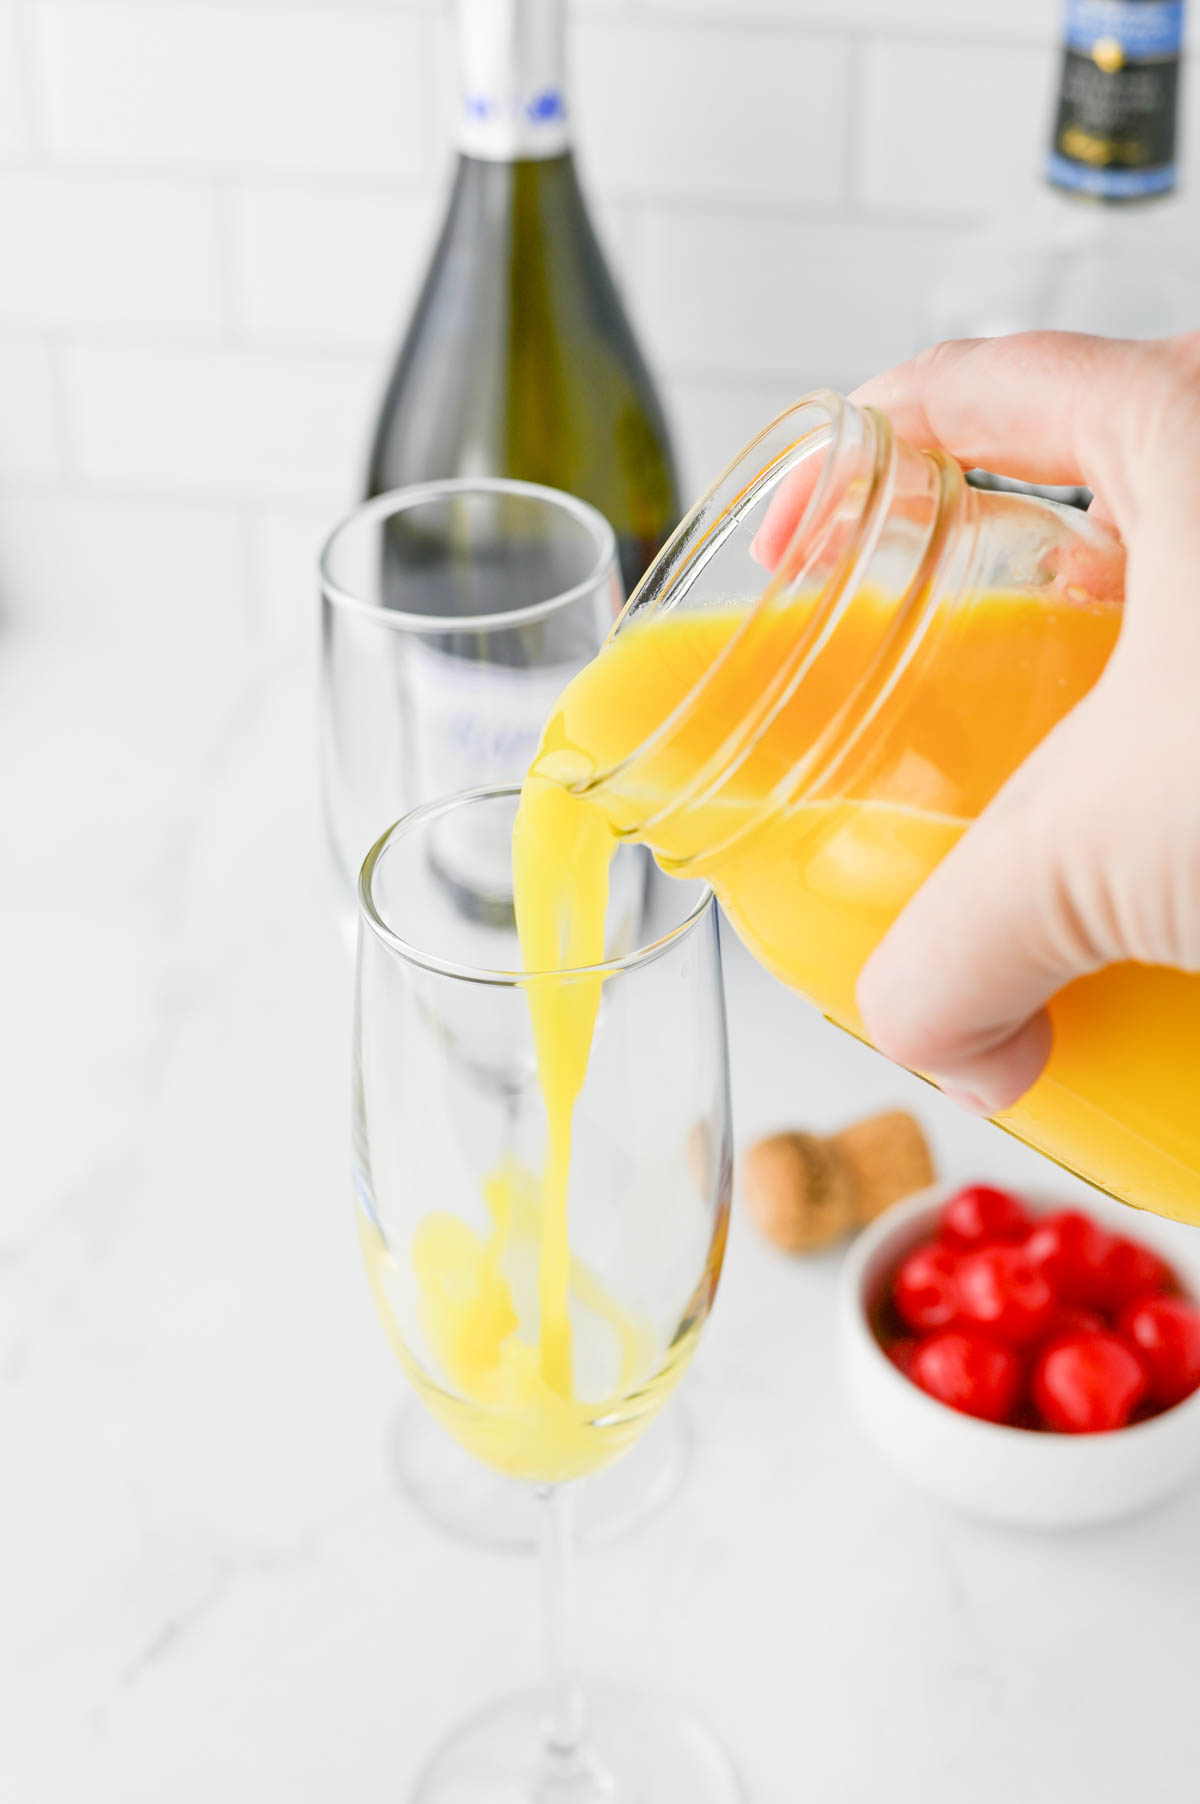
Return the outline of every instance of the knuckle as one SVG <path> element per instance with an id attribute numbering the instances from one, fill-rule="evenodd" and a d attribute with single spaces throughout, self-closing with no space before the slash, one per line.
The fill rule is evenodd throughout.
<path id="1" fill-rule="evenodd" d="M 1158 354 L 1172 373 L 1185 384 L 1195 389 L 1200 389 L 1200 330 L 1193 330 L 1159 342 L 1156 348 Z"/>
<path id="2" fill-rule="evenodd" d="M 947 1018 L 931 986 L 923 982 L 895 986 L 886 975 L 882 980 L 876 975 L 877 968 L 869 965 L 858 985 L 858 1003 L 868 1035 L 879 1051 L 898 1064 L 914 1071 L 936 1070 L 955 1050 L 954 1034 L 947 1032 Z"/>

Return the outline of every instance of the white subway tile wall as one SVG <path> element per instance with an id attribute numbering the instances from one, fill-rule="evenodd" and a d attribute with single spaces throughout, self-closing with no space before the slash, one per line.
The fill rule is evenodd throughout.
<path id="1" fill-rule="evenodd" d="M 0 337 L 0 477 L 53 477 L 61 466 L 61 432 L 51 348 L 33 336 Z M 3 555 L 0 549 L 0 591 L 3 587 Z"/>
<path id="2" fill-rule="evenodd" d="M 318 554 L 335 518 L 324 508 L 292 504 L 256 509 L 249 543 L 250 577 L 254 587 L 253 637 L 277 650 L 314 657 L 318 644 L 319 614 L 315 574 Z M 304 598 L 297 607 L 297 596 Z"/>
<path id="3" fill-rule="evenodd" d="M 984 5 L 981 0 L 645 0 L 645 11 L 683 18 L 720 16 L 777 21 L 782 17 L 802 27 L 833 26 L 848 30 L 872 30 L 974 39 L 996 39 L 998 22 L 1003 36 L 1044 38 L 1047 33 L 1047 0 L 1005 0 L 1001 23 L 997 7 Z"/>
<path id="4" fill-rule="evenodd" d="M 312 9 L 281 5 L 247 8 L 173 0 L 169 7 L 151 0 L 38 0 L 33 8 L 35 49 L 42 81 L 41 103 L 49 149 L 58 156 L 103 164 L 180 167 L 230 171 L 294 170 L 312 173 L 417 173 L 428 159 L 432 123 L 425 108 L 426 21 L 398 5 L 389 12 L 349 5 Z"/>
<path id="5" fill-rule="evenodd" d="M 222 284 L 218 197 L 207 182 L 36 168 L 0 172 L 0 233 L 4 273 L 0 283 L 0 324 L 27 327 L 215 339 L 222 334 Z"/>
<path id="6" fill-rule="evenodd" d="M 852 383 L 912 350 L 915 305 L 931 263 L 950 240 L 947 232 L 871 219 L 832 222 L 780 213 L 733 213 L 705 208 L 654 211 L 648 235 L 642 320 L 656 363 L 689 374 L 760 377 L 779 371 L 809 385 Z"/>
<path id="7" fill-rule="evenodd" d="M 236 513 L 220 506 L 153 500 L 138 495 L 0 491 L 0 626 L 39 623 L 95 647 L 125 633 L 150 635 L 166 650 L 186 651 L 188 658 L 236 655 L 251 640 L 244 602 L 247 553 Z M 67 746 L 63 755 L 78 758 L 87 748 Z M 120 711 L 121 697 L 114 694 L 114 711 Z"/>
<path id="8" fill-rule="evenodd" d="M 72 442 L 81 475 L 103 482 L 224 495 L 235 501 L 243 496 L 327 498 L 332 508 L 346 504 L 359 480 L 359 440 L 376 373 L 374 358 L 324 354 L 317 358 L 269 348 L 181 348 L 76 344 L 63 353 Z"/>
<path id="9" fill-rule="evenodd" d="M 1043 153 L 1057 63 L 1035 46 L 944 44 L 932 58 L 925 43 L 882 39 L 865 46 L 861 102 L 872 125 L 863 138 L 860 160 L 862 200 L 872 212 L 960 217 L 977 206 L 981 184 L 996 207 L 1018 205 L 1030 189 Z"/>
<path id="10" fill-rule="evenodd" d="M 23 75 L 21 33 L 22 19 L 13 0 L 0 0 L 0 160 L 18 157 L 25 148 L 27 137 L 27 115 L 23 92 Z"/>
<path id="11" fill-rule="evenodd" d="M 598 189 L 639 198 L 703 201 L 755 207 L 791 204 L 827 214 L 846 204 L 844 125 L 848 113 L 849 38 L 820 32 L 804 35 L 769 28 L 697 23 L 689 28 L 622 17 L 581 21 L 572 59 L 580 123 L 580 153 Z"/>
<path id="12" fill-rule="evenodd" d="M 401 330 L 429 256 L 439 218 L 438 197 L 432 188 L 415 193 L 383 186 L 370 192 L 339 181 L 318 188 L 291 180 L 246 182 L 231 195 L 233 230 L 231 257 L 236 326 L 249 339 L 315 346 L 357 346 L 375 353 Z"/>
<path id="13" fill-rule="evenodd" d="M 313 645 L 315 545 L 361 481 L 370 411 L 435 233 L 449 169 L 446 28 L 439 0 L 0 0 L 0 621 L 108 614 L 118 631 L 159 609 L 212 610 L 215 636 L 307 654 Z M 585 184 L 675 424 L 687 489 L 702 487 L 757 425 L 806 386 L 851 383 L 913 347 L 931 269 L 958 230 L 1022 194 L 1041 150 L 1055 59 L 1058 0 L 1008 0 L 1004 8 L 946 0 L 571 0 L 577 131 Z M 1200 187 L 1200 129 L 1185 134 L 1192 188 Z M 1188 86 L 1188 120 L 1200 124 L 1200 79 Z M 129 581 L 110 573 L 124 555 Z"/>

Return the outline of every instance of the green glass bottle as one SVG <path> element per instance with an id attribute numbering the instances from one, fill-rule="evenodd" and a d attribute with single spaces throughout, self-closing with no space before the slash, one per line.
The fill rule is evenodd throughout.
<path id="1" fill-rule="evenodd" d="M 569 144 L 563 63 L 563 0 L 458 0 L 462 98 L 458 161 L 447 215 L 414 312 L 395 362 L 375 428 L 367 485 L 370 495 L 432 477 L 498 475 L 538 482 L 576 494 L 596 506 L 615 528 L 625 591 L 631 590 L 677 521 L 680 511 L 675 464 L 660 402 L 589 218 Z"/>

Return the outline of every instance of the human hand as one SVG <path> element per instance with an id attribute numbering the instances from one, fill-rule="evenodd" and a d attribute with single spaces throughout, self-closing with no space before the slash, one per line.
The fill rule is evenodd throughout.
<path id="1" fill-rule="evenodd" d="M 1084 484 L 1094 492 L 1093 510 L 1119 530 L 1128 553 L 1125 614 L 1117 646 L 1097 684 L 1022 765 L 913 898 L 866 963 L 856 988 L 860 1013 L 873 1043 L 898 1062 L 933 1076 L 953 1098 L 987 1115 L 1009 1107 L 1032 1085 L 1049 1056 L 1053 1035 L 1044 1004 L 1072 979 L 1123 959 L 1200 971 L 1200 333 L 1158 342 L 1113 341 L 1070 334 L 1034 333 L 1005 339 L 944 343 L 864 385 L 851 399 L 880 408 L 909 443 L 944 449 L 967 467 L 982 466 L 1039 484 Z"/>

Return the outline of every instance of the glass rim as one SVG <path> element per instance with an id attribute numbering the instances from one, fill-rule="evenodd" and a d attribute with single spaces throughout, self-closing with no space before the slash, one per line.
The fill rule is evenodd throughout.
<path id="1" fill-rule="evenodd" d="M 706 880 L 690 877 L 683 880 L 701 884 L 701 895 L 683 917 L 657 938 L 620 955 L 589 965 L 537 971 L 522 971 L 471 965 L 439 956 L 409 942 L 384 920 L 371 891 L 377 863 L 389 846 L 440 816 L 480 802 L 520 797 L 521 784 L 484 785 L 434 799 L 411 810 L 386 829 L 369 850 L 361 867 L 357 886 L 359 918 L 385 946 L 408 963 L 455 980 L 512 989 L 549 981 L 567 982 L 616 975 L 653 962 L 686 938 L 715 907 L 715 894 Z"/>
<path id="2" fill-rule="evenodd" d="M 769 420 L 740 449 L 686 513 L 658 555 L 656 563 L 667 559 L 687 538 L 727 484 L 779 428 L 808 410 L 823 414 L 825 420 L 800 437 L 777 458 L 782 483 L 806 454 L 801 448 L 824 430 L 828 448 L 810 494 L 806 497 L 779 564 L 781 569 L 792 546 L 798 543 L 827 500 L 836 455 L 852 419 L 876 411 L 859 407 L 836 389 L 822 388 L 805 392 Z M 662 746 L 686 718 L 700 693 L 734 654 L 740 642 L 785 586 L 776 572 L 764 572 L 763 586 L 747 610 L 745 619 L 698 680 L 641 742 L 609 766 L 591 771 L 569 788 L 578 795 L 588 794 L 630 770 L 646 753 Z M 761 465 L 707 525 L 683 569 L 700 557 L 699 570 L 718 550 L 728 531 L 738 524 L 746 505 L 747 489 L 765 474 Z M 621 609 L 609 637 L 611 641 L 639 610 L 641 591 L 647 580 L 645 576 Z M 701 557 L 702 546 L 711 548 Z"/>
<path id="3" fill-rule="evenodd" d="M 594 506 L 578 497 L 549 486 L 506 477 L 457 477 L 436 479 L 391 489 L 358 504 L 339 519 L 321 544 L 317 561 L 322 596 L 338 609 L 370 619 L 389 630 L 431 635 L 499 630 L 538 622 L 588 595 L 617 567 L 617 539 L 611 523 Z M 388 608 L 353 593 L 332 577 L 331 566 L 339 540 L 355 528 L 449 496 L 469 494 L 510 494 L 547 504 L 575 518 L 591 534 L 597 554 L 591 570 L 570 588 L 526 606 L 504 612 L 469 615 L 424 615 Z"/>

